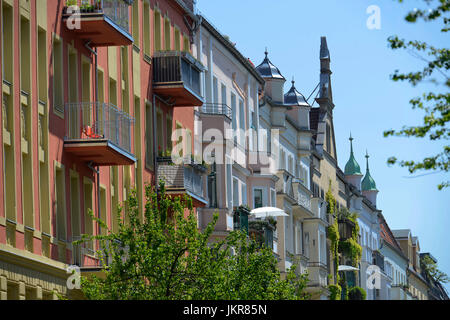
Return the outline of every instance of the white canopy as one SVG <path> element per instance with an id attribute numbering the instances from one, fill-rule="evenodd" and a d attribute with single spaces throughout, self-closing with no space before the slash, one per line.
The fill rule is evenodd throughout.
<path id="1" fill-rule="evenodd" d="M 271 207 L 263 207 L 261 208 L 254 209 L 249 213 L 252 215 L 258 218 L 271 217 L 288 216 L 282 209 Z"/>
<path id="2" fill-rule="evenodd" d="M 338 266 L 338 271 L 358 271 L 359 269 L 360 268 L 356 268 L 352 266 L 343 265 L 339 265 L 341 266 Z"/>

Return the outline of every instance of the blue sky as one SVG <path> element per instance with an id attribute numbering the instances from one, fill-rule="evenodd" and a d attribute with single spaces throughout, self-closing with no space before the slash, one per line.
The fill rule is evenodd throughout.
<path id="1" fill-rule="evenodd" d="M 367 148 L 370 155 L 370 169 L 380 191 L 377 205 L 382 211 L 392 229 L 411 229 L 414 236 L 418 236 L 422 252 L 431 252 L 439 261 L 439 268 L 450 275 L 450 256 L 449 243 L 450 212 L 449 208 L 450 190 L 438 191 L 436 186 L 439 182 L 450 179 L 449 174 L 441 173 L 412 178 L 405 168 L 387 166 L 386 161 L 391 155 L 401 159 L 418 160 L 441 150 L 444 143 L 410 138 L 383 138 L 383 131 L 421 123 L 423 115 L 420 111 L 412 111 L 408 101 L 428 90 L 441 90 L 430 84 L 413 87 L 406 83 L 395 83 L 388 77 L 394 70 L 413 71 L 423 67 L 423 63 L 406 52 L 394 51 L 387 47 L 387 37 L 396 34 L 405 39 L 424 40 L 435 46 L 444 47 L 449 41 L 439 31 L 439 25 L 435 23 L 424 23 L 408 24 L 403 18 L 411 8 L 424 6 L 423 0 L 407 1 L 401 4 L 393 0 L 354 0 L 350 1 L 334 0 L 305 1 L 301 0 L 226 0 L 197 0 L 197 7 L 223 34 L 228 35 L 242 53 L 257 65 L 263 60 L 265 47 L 269 49 L 269 57 L 288 80 L 284 90 L 289 90 L 291 78 L 295 77 L 297 89 L 308 97 L 319 81 L 319 57 L 320 37 L 326 35 L 331 58 L 333 96 L 335 105 L 334 120 L 339 166 L 343 168 L 349 156 L 349 132 L 354 136 L 354 149 L 356 158 L 365 173 L 366 167 L 364 155 Z M 381 30 L 369 30 L 365 24 L 370 15 L 365 12 L 370 5 L 377 5 L 381 10 Z"/>

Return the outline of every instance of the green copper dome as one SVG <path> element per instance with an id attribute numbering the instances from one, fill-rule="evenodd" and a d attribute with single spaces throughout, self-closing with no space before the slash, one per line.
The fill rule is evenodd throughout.
<path id="1" fill-rule="evenodd" d="M 345 172 L 344 170 L 345 175 L 362 175 L 360 167 L 356 160 L 354 156 L 352 143 L 353 139 L 351 135 L 350 134 L 350 138 L 349 138 L 351 146 L 351 151 L 350 158 L 345 166 Z"/>
<path id="2" fill-rule="evenodd" d="M 371 177 L 369 169 L 369 165 L 368 161 L 369 157 L 368 153 L 366 151 L 366 158 L 367 164 L 366 174 L 363 179 L 361 185 L 362 192 L 363 191 L 378 191 L 376 187 L 376 184 L 373 178 Z"/>

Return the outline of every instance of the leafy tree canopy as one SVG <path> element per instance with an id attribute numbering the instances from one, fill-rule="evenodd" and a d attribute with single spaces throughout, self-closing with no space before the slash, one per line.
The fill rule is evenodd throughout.
<path id="1" fill-rule="evenodd" d="M 295 264 L 282 280 L 277 267 L 277 261 L 271 249 L 259 246 L 240 231 L 231 232 L 226 239 L 212 242 L 211 238 L 218 215 L 214 214 L 214 219 L 203 232 L 199 231 L 196 217 L 190 198 L 172 198 L 167 195 L 162 182 L 158 194 L 150 186 L 146 186 L 146 204 L 141 218 L 135 191 L 130 195 L 125 206 L 126 224 L 121 217 L 119 209 L 119 232 L 113 233 L 110 229 L 107 236 L 84 236 L 83 240 L 92 240 L 99 241 L 102 249 L 98 253 L 103 260 L 109 259 L 109 265 L 103 268 L 104 277 L 83 277 L 81 282 L 84 295 L 89 299 L 171 300 L 186 299 L 204 300 L 279 299 L 306 299 L 310 297 L 304 290 L 307 284 L 307 274 L 296 276 Z M 95 219 L 103 228 L 107 228 L 104 222 Z"/>
<path id="2" fill-rule="evenodd" d="M 448 140 L 450 136 L 448 125 L 450 118 L 450 80 L 448 74 L 450 66 L 450 52 L 448 48 L 439 48 L 431 45 L 424 41 L 401 39 L 397 36 L 393 36 L 388 39 L 389 47 L 395 50 L 404 49 L 424 63 L 421 70 L 404 73 L 397 70 L 391 76 L 392 81 L 405 81 L 415 86 L 423 82 L 433 82 L 441 91 L 423 93 L 422 97 L 416 97 L 410 100 L 412 108 L 421 110 L 425 113 L 422 124 L 415 126 L 405 126 L 400 130 L 389 130 L 384 132 L 384 137 L 393 136 L 427 138 L 432 141 L 441 140 Z M 450 0 L 423 0 L 429 7 L 425 9 L 415 9 L 408 13 L 405 20 L 411 24 L 421 20 L 426 22 L 433 21 L 441 23 L 441 33 L 448 33 L 450 24 Z M 422 161 L 406 160 L 399 161 L 395 156 L 388 159 L 388 164 L 392 165 L 397 163 L 401 166 L 407 168 L 411 174 L 419 171 L 448 172 L 449 167 L 450 145 L 444 145 L 443 150 L 437 154 L 426 156 Z M 444 181 L 437 186 L 439 190 L 450 186 L 450 181 Z"/>

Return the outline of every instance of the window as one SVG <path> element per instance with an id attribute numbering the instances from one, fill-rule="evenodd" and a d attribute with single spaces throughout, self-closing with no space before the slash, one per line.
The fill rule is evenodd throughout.
<path id="1" fill-rule="evenodd" d="M 3 80 L 5 80 L 12 84 L 13 82 L 13 65 L 14 67 L 13 58 L 13 47 L 14 49 L 13 40 L 14 33 L 13 30 L 13 12 L 12 8 L 3 1 L 2 14 L 2 66 Z"/>
<path id="2" fill-rule="evenodd" d="M 331 154 L 331 138 L 330 127 L 328 123 L 326 126 L 326 147 L 327 152 Z"/>
<path id="3" fill-rule="evenodd" d="M 55 37 L 53 40 L 53 101 L 54 109 L 61 114 L 64 114 L 64 100 L 63 77 L 63 50 L 62 42 Z"/>
<path id="4" fill-rule="evenodd" d="M 226 156 L 226 180 L 227 200 L 227 206 L 230 208 L 234 207 L 233 206 L 233 198 L 232 179 L 232 161 L 230 157 L 228 156 Z"/>
<path id="5" fill-rule="evenodd" d="M 66 231 L 65 214 L 66 210 L 65 205 L 65 196 L 64 192 L 65 188 L 64 168 L 60 166 L 55 168 L 55 202 L 56 224 L 56 234 L 58 239 L 61 240 L 66 241 Z"/>
<path id="6" fill-rule="evenodd" d="M 141 1 L 134 1 L 133 5 L 132 6 L 132 34 L 134 42 L 135 45 L 139 47 L 140 46 L 139 31 L 139 2 Z"/>
<path id="7" fill-rule="evenodd" d="M 157 51 L 161 51 L 161 15 L 159 11 L 155 11 L 154 16 L 154 50 Z"/>
<path id="8" fill-rule="evenodd" d="M 227 105 L 227 90 L 226 86 L 222 83 L 221 86 L 221 100 L 223 105 Z"/>
<path id="9" fill-rule="evenodd" d="M 238 179 L 234 178 L 233 179 L 233 207 L 238 207 L 239 205 L 239 184 Z"/>
<path id="10" fill-rule="evenodd" d="M 254 208 L 259 208 L 263 207 L 263 190 L 261 189 L 254 189 Z"/>
<path id="11" fill-rule="evenodd" d="M 186 52 L 190 52 L 190 42 L 189 38 L 185 35 L 183 37 L 183 50 Z"/>
<path id="12" fill-rule="evenodd" d="M 274 189 L 270 189 L 271 201 L 271 205 L 272 207 L 276 207 L 276 190 Z"/>
<path id="13" fill-rule="evenodd" d="M 150 56 L 150 6 L 148 1 L 144 1 L 143 8 L 143 45 L 144 53 L 148 56 Z"/>
<path id="14" fill-rule="evenodd" d="M 171 50 L 171 28 L 170 21 L 167 19 L 165 19 L 164 24 L 164 31 L 165 49 L 166 51 Z"/>
<path id="15" fill-rule="evenodd" d="M 240 141 L 240 145 L 243 147 L 245 147 L 245 115 L 244 104 L 243 100 L 239 99 L 239 125 L 240 133 L 239 131 Z"/>
<path id="16" fill-rule="evenodd" d="M 231 99 L 232 117 L 232 128 L 234 132 L 236 131 L 237 127 L 237 120 L 236 99 L 236 95 L 233 93 L 231 93 Z M 238 136 L 234 135 L 234 141 L 237 142 L 237 137 Z"/>
<path id="17" fill-rule="evenodd" d="M 241 203 L 239 204 L 243 205 L 247 205 L 247 188 L 245 183 L 241 183 Z"/>
<path id="18" fill-rule="evenodd" d="M 30 54 L 31 50 L 30 45 L 31 47 L 30 32 L 30 24 L 29 20 L 22 16 L 21 18 L 20 31 L 20 42 L 21 40 L 20 49 L 20 53 L 21 59 L 20 63 L 21 79 L 21 89 L 25 92 L 29 94 L 31 92 L 30 88 L 31 84 L 31 56 Z"/>
<path id="19" fill-rule="evenodd" d="M 181 51 L 181 41 L 180 30 L 177 28 L 175 28 L 174 35 L 175 50 L 177 51 Z"/>
<path id="20" fill-rule="evenodd" d="M 310 239 L 309 234 L 307 231 L 304 235 L 305 242 L 304 243 L 304 253 L 307 258 L 309 258 L 309 245 Z"/>

